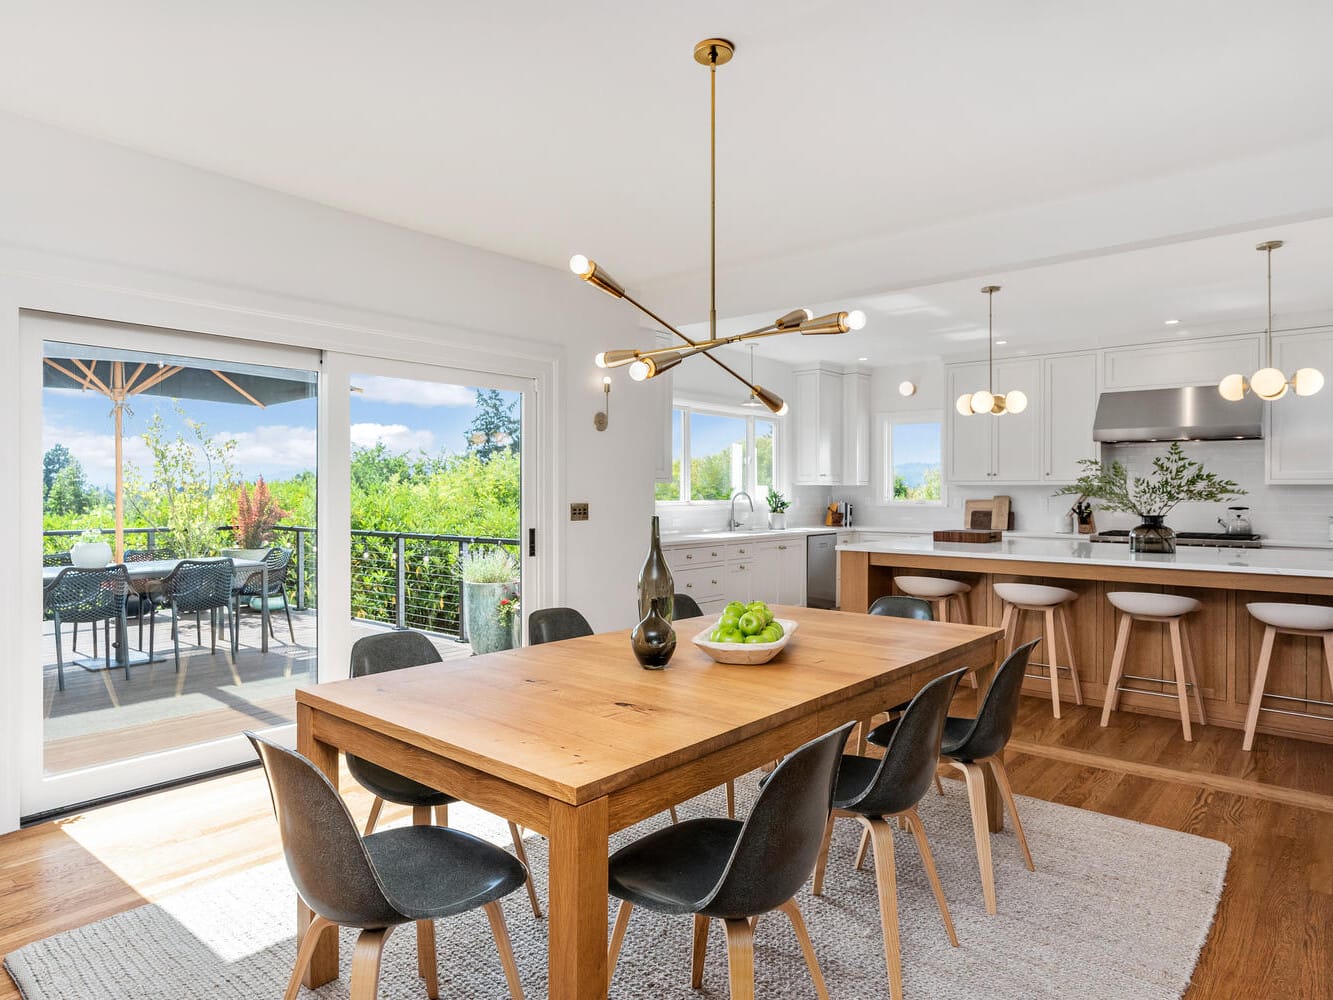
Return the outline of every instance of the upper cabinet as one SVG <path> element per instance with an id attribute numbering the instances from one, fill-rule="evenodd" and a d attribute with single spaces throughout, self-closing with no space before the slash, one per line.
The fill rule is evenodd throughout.
<path id="1" fill-rule="evenodd" d="M 1028 407 L 1021 413 L 1007 413 L 1000 416 L 959 414 L 952 404 L 962 395 L 990 386 L 989 370 L 985 363 L 953 365 L 948 368 L 948 464 L 950 481 L 955 483 L 1014 484 L 1042 482 L 1042 418 L 1049 410 L 1042 399 L 1043 379 L 1043 360 L 1024 358 L 997 362 L 994 385 L 997 392 L 1022 391 L 1028 396 Z"/>
<path id="2" fill-rule="evenodd" d="M 839 485 L 844 473 L 842 444 L 844 435 L 843 374 L 822 368 L 795 371 L 796 395 L 791 422 L 795 438 L 795 484 L 800 485 Z"/>
<path id="3" fill-rule="evenodd" d="M 1177 341 L 1112 349 L 1104 351 L 1104 391 L 1113 391 L 1207 385 L 1215 385 L 1228 374 L 1235 372 L 1251 373 L 1260 367 L 1260 339 L 1256 336 Z"/>
<path id="4" fill-rule="evenodd" d="M 1271 483 L 1315 484 L 1333 484 L 1333 370 L 1333 330 L 1274 336 L 1274 366 L 1290 375 L 1301 367 L 1313 367 L 1324 373 L 1329 382 L 1322 391 L 1312 396 L 1299 397 L 1290 391 L 1280 400 L 1267 404 L 1266 453 L 1267 481 Z M 1237 368 L 1248 374 L 1254 368 Z"/>
<path id="5" fill-rule="evenodd" d="M 1097 457 L 1098 449 L 1092 435 L 1098 399 L 1098 357 L 1095 353 L 1048 356 L 1042 361 L 1043 375 L 1041 402 L 1044 414 L 1043 481 L 1055 483 L 1073 482 L 1081 473 L 1080 460 Z"/>
<path id="6" fill-rule="evenodd" d="M 842 451 L 843 465 L 841 484 L 847 486 L 867 486 L 870 482 L 871 451 L 870 442 L 870 374 L 861 372 L 852 372 L 842 375 L 843 427 Z"/>

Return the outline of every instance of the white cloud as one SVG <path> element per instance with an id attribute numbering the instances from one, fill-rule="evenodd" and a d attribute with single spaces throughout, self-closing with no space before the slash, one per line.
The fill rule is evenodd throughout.
<path id="1" fill-rule="evenodd" d="M 353 386 L 361 391 L 352 398 L 359 397 L 367 401 L 383 402 L 431 407 L 437 406 L 454 407 L 474 407 L 476 399 L 474 390 L 463 386 L 422 380 L 401 379 L 366 375 L 353 377 Z"/>
<path id="2" fill-rule="evenodd" d="M 100 486 L 112 486 L 115 479 L 115 435 L 111 432 L 100 432 L 49 424 L 43 426 L 43 451 L 47 450 L 56 444 L 63 444 L 80 463 L 90 484 Z M 143 469 L 151 469 L 152 455 L 140 436 L 127 434 L 123 440 L 123 459 L 126 464 L 134 464 Z"/>
<path id="3" fill-rule="evenodd" d="M 382 442 L 391 453 L 408 453 L 420 450 L 431 454 L 436 450 L 434 433 L 425 429 L 414 429 L 402 424 L 384 424 L 367 422 L 353 424 L 350 429 L 350 439 L 353 447 L 372 447 Z"/>
<path id="4" fill-rule="evenodd" d="M 235 466 L 247 477 L 254 474 L 246 471 L 255 469 L 300 471 L 315 468 L 317 452 L 316 432 L 313 427 L 281 425 L 260 426 L 252 431 L 223 431 L 212 436 L 217 442 L 236 441 Z"/>

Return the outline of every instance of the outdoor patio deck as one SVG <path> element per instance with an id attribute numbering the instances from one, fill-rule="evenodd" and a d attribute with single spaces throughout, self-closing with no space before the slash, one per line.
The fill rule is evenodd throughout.
<path id="1" fill-rule="evenodd" d="M 78 653 L 71 651 L 72 628 L 62 628 L 66 690 L 58 690 L 53 624 L 44 623 L 43 651 L 45 770 L 51 774 L 219 738 L 249 728 L 263 728 L 295 721 L 293 689 L 312 682 L 317 662 L 315 611 L 293 612 L 294 643 L 282 612 L 274 614 L 275 638 L 271 639 L 268 654 L 261 652 L 260 614 L 245 613 L 239 620 L 240 649 L 233 661 L 228 640 L 220 633 L 217 654 L 210 653 L 208 620 L 203 620 L 202 647 L 196 646 L 194 620 L 182 625 L 181 672 L 174 671 L 169 616 L 158 615 L 155 650 L 166 660 L 131 667 L 128 682 L 122 669 L 90 671 L 73 664 L 73 659 L 92 655 L 90 626 L 80 626 Z M 431 637 L 445 659 L 471 655 L 470 646 L 439 636 Z M 354 621 L 353 638 L 390 629 L 385 625 Z M 132 648 L 138 649 L 138 625 L 131 619 L 129 635 Z"/>

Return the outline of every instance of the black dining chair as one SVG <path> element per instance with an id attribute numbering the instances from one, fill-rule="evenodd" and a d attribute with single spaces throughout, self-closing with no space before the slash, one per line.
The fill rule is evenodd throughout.
<path id="1" fill-rule="evenodd" d="M 818 996 L 827 1000 L 827 990 L 794 895 L 808 879 L 819 856 L 822 835 L 831 813 L 834 787 L 842 751 L 854 722 L 807 743 L 787 756 L 766 781 L 746 820 L 707 818 L 689 820 L 649 834 L 616 852 L 609 860 L 609 891 L 621 901 L 608 952 L 608 984 L 613 974 L 632 911 L 637 906 L 666 915 L 694 915 L 691 985 L 700 990 L 710 919 L 722 919 L 727 934 L 731 1000 L 752 1000 L 754 993 L 753 929 L 756 918 L 777 908 L 787 915 L 797 936 Z"/>
<path id="2" fill-rule="evenodd" d="M 537 609 L 529 615 L 528 627 L 530 644 L 535 645 L 594 635 L 593 630 L 584 616 L 575 609 L 564 607 Z"/>
<path id="3" fill-rule="evenodd" d="M 684 620 L 701 617 L 703 613 L 697 602 L 689 595 L 677 592 L 673 597 L 673 620 Z"/>
<path id="4" fill-rule="evenodd" d="M 871 604 L 867 612 L 871 615 L 928 621 L 934 621 L 934 614 L 929 602 L 920 598 L 892 595 L 879 597 Z"/>
<path id="5" fill-rule="evenodd" d="M 517 888 L 527 875 L 524 866 L 507 852 L 469 834 L 439 826 L 403 826 L 362 838 L 335 787 L 305 756 L 247 731 L 265 769 L 288 869 L 301 899 L 315 915 L 301 937 L 285 1000 L 294 1000 L 300 989 L 300 981 L 325 931 L 341 926 L 361 929 L 352 962 L 350 993 L 353 1000 L 375 1000 L 383 950 L 392 929 L 407 922 L 417 924 L 418 974 L 425 979 L 428 997 L 439 996 L 434 921 L 482 907 L 487 915 L 512 997 L 522 1000 L 522 987 L 499 901 Z"/>
<path id="6" fill-rule="evenodd" d="M 172 634 L 176 672 L 180 671 L 180 647 L 181 615 L 194 613 L 196 622 L 196 644 L 202 646 L 201 614 L 206 611 L 210 614 L 211 636 L 211 652 L 216 654 L 217 636 L 221 612 L 225 611 L 231 639 L 231 651 L 234 657 L 237 650 L 237 637 L 232 612 L 233 560 L 229 558 L 215 559 L 182 559 L 162 581 L 162 599 L 165 606 L 170 608 L 172 617 Z M 150 660 L 155 654 L 155 617 L 150 622 L 149 636 Z"/>
<path id="7" fill-rule="evenodd" d="M 405 777 L 389 769 L 351 754 L 346 754 L 349 773 L 365 788 L 375 796 L 364 832 L 367 836 L 373 833 L 385 802 L 412 807 L 415 825 L 430 825 L 432 808 L 439 826 L 448 827 L 448 806 L 459 799 Z M 441 654 L 427 636 L 418 631 L 402 630 L 364 636 L 353 644 L 350 656 L 350 676 L 355 678 L 412 667 L 442 662 Z M 517 857 L 526 869 L 528 863 L 520 829 L 511 821 L 509 827 Z M 526 878 L 526 887 L 534 914 L 541 918 L 542 913 L 534 884 L 529 874 Z"/>
<path id="8" fill-rule="evenodd" d="M 958 941 L 917 805 L 930 788 L 938 765 L 947 714 L 959 680 L 966 671 L 957 670 L 930 681 L 908 704 L 895 724 L 884 756 L 877 758 L 855 755 L 843 756 L 834 795 L 834 808 L 828 822 L 813 882 L 814 895 L 821 895 L 832 833 L 837 817 L 856 818 L 864 828 L 863 847 L 868 839 L 874 858 L 886 964 L 891 997 L 900 1000 L 903 995 L 901 956 L 892 819 L 906 825 L 912 831 L 950 943 L 957 948 Z"/>
<path id="9" fill-rule="evenodd" d="M 987 769 L 993 774 L 1003 803 L 1014 823 L 1015 833 L 1028 869 L 1035 870 L 1003 761 L 1003 751 L 1012 734 L 1020 702 L 1021 687 L 1031 653 L 1040 639 L 1019 646 L 1001 664 L 983 697 L 976 717 L 950 717 L 946 718 L 941 753 L 943 764 L 961 772 L 968 793 L 986 909 L 991 914 L 997 913 L 985 787 L 985 773 Z M 870 734 L 871 742 L 882 746 L 891 741 L 896 720 L 879 727 Z"/>
<path id="10" fill-rule="evenodd" d="M 266 553 L 267 590 L 265 586 L 265 569 L 251 571 L 239 584 L 234 585 L 234 616 L 239 622 L 241 609 L 248 608 L 262 612 L 263 604 L 257 609 L 253 608 L 256 602 L 267 602 L 269 609 L 269 632 L 271 637 L 276 639 L 272 614 L 274 603 L 280 601 L 280 605 L 285 614 L 292 644 L 296 643 L 287 592 L 287 581 L 293 550 L 274 546 Z"/>
<path id="11" fill-rule="evenodd" d="M 102 623 L 106 631 L 104 646 L 107 670 L 111 668 L 111 651 L 110 622 L 116 620 L 119 637 L 127 634 L 127 603 L 130 590 L 128 574 L 123 563 L 100 569 L 86 569 L 70 566 L 64 568 L 43 590 L 43 612 L 53 620 L 57 662 L 58 689 L 65 690 L 62 644 L 62 624 L 90 623 L 95 642 L 98 623 Z M 127 682 L 130 675 L 129 660 L 127 656 L 124 667 Z"/>

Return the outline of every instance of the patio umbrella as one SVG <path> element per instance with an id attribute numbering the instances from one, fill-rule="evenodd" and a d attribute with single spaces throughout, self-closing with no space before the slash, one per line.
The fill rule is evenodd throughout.
<path id="1" fill-rule="evenodd" d="M 266 407 L 271 404 L 307 398 L 316 392 L 313 374 L 261 366 L 207 362 L 186 358 L 47 343 L 44 347 L 43 387 L 94 391 L 112 401 L 115 451 L 115 559 L 123 559 L 124 505 L 123 459 L 123 421 L 127 403 L 139 394 Z"/>

